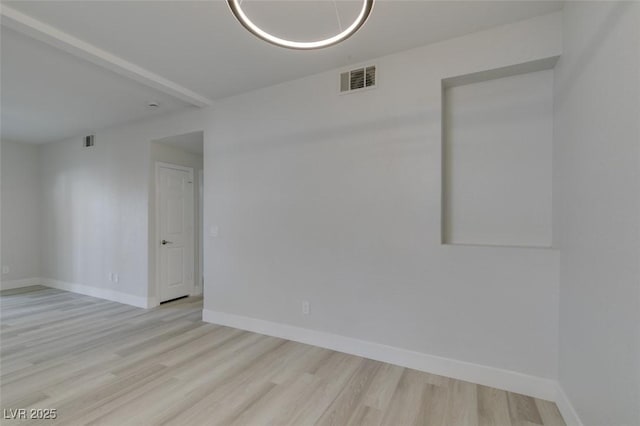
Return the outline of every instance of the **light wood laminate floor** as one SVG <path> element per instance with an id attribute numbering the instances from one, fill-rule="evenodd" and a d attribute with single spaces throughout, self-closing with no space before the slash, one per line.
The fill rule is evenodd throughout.
<path id="1" fill-rule="evenodd" d="M 32 287 L 1 292 L 1 408 L 56 408 L 58 417 L 55 421 L 30 421 L 35 424 L 102 425 L 336 425 L 531 426 L 535 425 L 554 426 L 564 425 L 556 406 L 550 402 L 298 343 L 201 322 L 201 298 L 189 298 L 148 310 L 43 287 Z M 4 419 L 3 424 L 30 423 Z"/>

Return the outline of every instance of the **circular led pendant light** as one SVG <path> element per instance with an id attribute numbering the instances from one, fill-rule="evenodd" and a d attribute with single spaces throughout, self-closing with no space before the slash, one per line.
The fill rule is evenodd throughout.
<path id="1" fill-rule="evenodd" d="M 233 14 L 236 18 L 246 29 L 257 37 L 272 44 L 290 49 L 307 50 L 318 49 L 334 45 L 343 41 L 351 36 L 361 28 L 369 17 L 373 7 L 374 0 L 363 0 L 363 5 L 356 19 L 345 29 L 335 35 L 325 39 L 314 41 L 304 42 L 284 39 L 273 35 L 263 30 L 259 27 L 245 14 L 240 5 L 243 0 L 226 0 Z"/>

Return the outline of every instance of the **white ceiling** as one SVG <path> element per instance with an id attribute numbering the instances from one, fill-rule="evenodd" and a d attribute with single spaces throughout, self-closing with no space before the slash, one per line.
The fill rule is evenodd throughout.
<path id="1" fill-rule="evenodd" d="M 559 1 L 415 1 L 378 0 L 369 20 L 359 33 L 343 43 L 327 49 L 314 51 L 293 51 L 273 46 L 255 38 L 236 23 L 224 1 L 9 1 L 4 4 L 169 80 L 204 97 L 217 99 L 445 39 L 559 10 L 563 5 Z M 50 47 L 2 28 L 2 137 L 33 142 L 57 140 L 94 129 L 180 108 L 188 108 L 186 103 L 172 99 L 158 90 L 149 88 Z M 306 38 L 329 33 L 338 27 L 333 1 L 300 0 L 295 2 L 283 1 L 245 0 L 243 6 L 249 15 L 267 28 L 286 36 Z M 359 3 L 338 0 L 337 5 L 343 23 L 355 14 Z M 158 99 L 162 105 L 158 111 L 150 111 L 144 106 L 151 99 Z"/>
<path id="2" fill-rule="evenodd" d="M 1 110 L 2 139 L 38 143 L 59 140 L 82 134 L 91 134 L 96 130 L 110 125 L 144 118 L 156 114 L 170 112 L 189 107 L 188 104 L 73 56 L 3 27 L 1 31 L 1 77 L 2 101 Z M 152 111 L 147 105 L 150 100 L 159 102 L 162 107 Z"/>

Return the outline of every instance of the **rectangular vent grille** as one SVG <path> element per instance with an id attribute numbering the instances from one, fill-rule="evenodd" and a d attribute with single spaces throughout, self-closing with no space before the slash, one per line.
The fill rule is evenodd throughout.
<path id="1" fill-rule="evenodd" d="M 376 66 L 369 66 L 345 72 L 340 74 L 340 92 L 342 93 L 376 86 Z"/>
<path id="2" fill-rule="evenodd" d="M 365 86 L 365 71 L 364 69 L 361 69 L 357 70 L 351 71 L 350 80 L 350 90 L 354 90 L 364 88 Z"/>
<path id="3" fill-rule="evenodd" d="M 89 136 L 85 136 L 83 140 L 83 146 L 86 147 L 92 147 L 94 146 L 94 142 L 95 136 L 93 135 L 87 135 Z"/>

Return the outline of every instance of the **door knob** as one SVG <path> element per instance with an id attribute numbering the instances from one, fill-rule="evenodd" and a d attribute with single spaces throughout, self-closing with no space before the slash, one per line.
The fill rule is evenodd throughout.
<path id="1" fill-rule="evenodd" d="M 163 239 L 161 243 L 163 244 L 161 245 L 172 244 L 172 242 L 167 240 L 165 240 Z"/>

